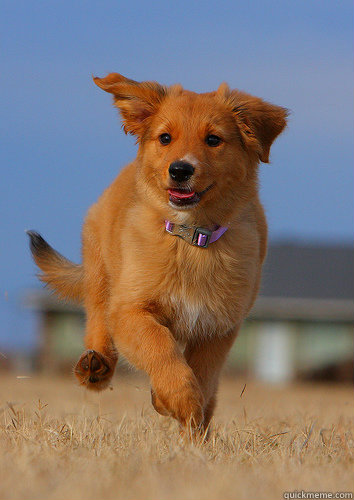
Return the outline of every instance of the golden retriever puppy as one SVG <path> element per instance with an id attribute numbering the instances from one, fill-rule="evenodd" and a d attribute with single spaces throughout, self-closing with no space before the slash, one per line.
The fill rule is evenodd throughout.
<path id="1" fill-rule="evenodd" d="M 89 389 L 102 390 L 109 385 L 120 352 L 133 366 L 146 372 L 151 380 L 153 405 L 160 414 L 173 416 L 183 425 L 189 423 L 202 430 L 207 428 L 214 411 L 220 371 L 243 320 L 247 315 L 257 295 L 267 244 L 267 225 L 258 194 L 258 163 L 269 161 L 270 146 L 286 125 L 287 110 L 222 84 L 215 92 L 200 94 L 185 90 L 179 85 L 166 87 L 154 82 L 137 82 L 113 72 L 104 78 L 94 78 L 94 82 L 111 95 L 122 116 L 125 133 L 135 134 L 139 148 L 136 159 L 124 168 L 112 184 L 89 210 L 83 228 L 82 265 L 73 264 L 50 247 L 38 233 L 29 230 L 33 258 L 42 271 L 40 278 L 61 297 L 83 303 L 87 317 L 86 350 L 77 363 L 75 373 L 80 383 Z"/>

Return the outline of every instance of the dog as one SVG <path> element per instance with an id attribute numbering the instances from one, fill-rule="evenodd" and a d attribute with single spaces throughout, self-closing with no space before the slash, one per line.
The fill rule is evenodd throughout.
<path id="1" fill-rule="evenodd" d="M 253 305 L 259 289 L 261 271 L 267 248 L 267 224 L 258 193 L 258 164 L 268 163 L 271 144 L 286 126 L 287 110 L 238 90 L 231 90 L 224 82 L 216 91 L 200 94 L 185 90 L 179 84 L 167 87 L 151 81 L 137 82 L 115 72 L 103 78 L 94 77 L 94 83 L 113 96 L 114 105 L 120 110 L 125 133 L 136 136 L 138 147 L 137 158 L 124 168 L 112 184 L 89 210 L 83 227 L 82 242 L 83 263 L 77 266 L 57 252 L 35 231 L 29 231 L 31 252 L 41 272 L 40 279 L 63 299 L 83 303 L 87 317 L 85 343 L 87 349 L 81 356 L 74 370 L 79 383 L 87 388 L 99 391 L 109 386 L 120 353 L 135 367 L 146 372 L 150 376 L 152 403 L 159 414 L 173 416 L 183 427 L 191 424 L 194 429 L 207 430 L 214 412 L 220 371 L 242 323 Z"/>

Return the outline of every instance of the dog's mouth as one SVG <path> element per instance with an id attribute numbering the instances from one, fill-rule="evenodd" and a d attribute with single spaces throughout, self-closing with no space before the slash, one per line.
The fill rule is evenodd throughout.
<path id="1" fill-rule="evenodd" d="M 212 184 L 210 186 L 201 192 L 197 192 L 193 190 L 185 188 L 172 188 L 168 189 L 170 203 L 178 207 L 187 207 L 198 204 L 204 194 L 212 188 Z"/>

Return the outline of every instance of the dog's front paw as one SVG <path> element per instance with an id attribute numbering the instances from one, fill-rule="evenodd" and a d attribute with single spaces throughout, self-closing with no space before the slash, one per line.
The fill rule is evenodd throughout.
<path id="1" fill-rule="evenodd" d="M 184 380 L 179 383 L 176 381 L 169 387 L 160 387 L 152 391 L 152 402 L 155 409 L 162 415 L 170 415 L 179 421 L 182 426 L 190 426 L 194 428 L 199 428 L 203 422 L 204 416 L 203 411 L 204 399 L 198 384 L 194 377 L 189 378 L 191 379 Z"/>
<path id="2" fill-rule="evenodd" d="M 169 412 L 162 403 L 161 401 L 152 388 L 151 390 L 151 398 L 152 404 L 155 410 L 161 415 L 165 416 L 169 416 L 170 414 Z"/>
<path id="3" fill-rule="evenodd" d="M 113 375 L 115 363 L 103 354 L 93 350 L 86 350 L 81 356 L 75 367 L 74 372 L 80 384 L 89 389 L 99 391 L 107 388 Z"/>
<path id="4" fill-rule="evenodd" d="M 204 419 L 204 413 L 203 409 L 204 403 L 204 399 L 199 387 L 197 389 L 194 384 L 190 387 L 186 387 L 182 388 L 175 400 L 174 408 L 175 416 L 183 426 L 197 429 L 201 427 Z"/>

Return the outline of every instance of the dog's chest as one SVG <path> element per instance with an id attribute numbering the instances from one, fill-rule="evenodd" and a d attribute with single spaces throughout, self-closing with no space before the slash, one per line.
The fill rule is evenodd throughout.
<path id="1" fill-rule="evenodd" d="M 230 306 L 228 309 L 225 305 L 219 307 L 215 302 L 211 304 L 212 298 L 203 293 L 197 294 L 186 293 L 173 291 L 165 294 L 160 303 L 168 326 L 177 340 L 186 341 L 192 338 L 203 338 L 215 335 L 222 335 L 228 332 L 234 325 L 233 317 Z"/>
<path id="2" fill-rule="evenodd" d="M 186 341 L 191 338 L 197 339 L 226 334 L 238 323 L 242 314 L 243 301 L 240 297 L 245 294 L 240 289 L 241 268 L 239 258 L 226 252 L 202 250 L 194 247 L 184 247 L 182 252 L 170 258 L 169 263 L 165 267 L 165 273 L 162 280 L 155 290 L 158 294 L 157 301 L 164 321 L 171 331 L 176 339 Z"/>
<path id="3" fill-rule="evenodd" d="M 187 337 L 191 337 L 194 333 L 200 335 L 209 335 L 211 330 L 215 329 L 217 321 L 215 317 L 208 311 L 204 305 L 193 302 L 183 297 L 172 295 L 165 298 L 165 305 L 169 308 L 168 320 L 171 329 L 177 338 Z"/>

